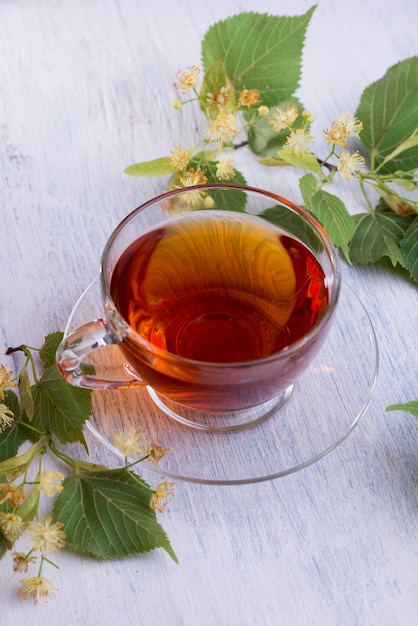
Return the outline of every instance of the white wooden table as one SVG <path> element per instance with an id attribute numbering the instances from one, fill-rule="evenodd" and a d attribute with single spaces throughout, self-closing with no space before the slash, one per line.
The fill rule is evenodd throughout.
<path id="1" fill-rule="evenodd" d="M 288 626 L 412 626 L 418 623 L 418 542 L 417 538 L 418 424 L 407 413 L 385 413 L 386 405 L 418 397 L 417 317 L 418 289 L 401 273 L 395 274 L 388 268 L 343 266 L 344 277 L 361 297 L 373 320 L 380 345 L 380 377 L 370 408 L 350 437 L 339 448 L 308 468 L 279 480 L 240 486 L 210 486 L 176 481 L 175 496 L 161 519 L 180 561 L 177 566 L 161 549 L 142 557 L 102 563 L 64 552 L 56 556 L 61 570 L 50 573 L 60 590 L 55 598 L 35 606 L 16 597 L 17 580 L 10 581 L 11 563 L 7 556 L 0 564 L 0 622 L 2 626 L 63 624 L 92 626 L 145 624 L 179 626 L 242 626 L 262 624 Z M 202 121 L 192 108 L 178 113 L 171 108 L 176 70 L 200 62 L 200 41 L 211 23 L 244 10 L 294 15 L 307 11 L 312 1 L 225 0 L 157 0 L 147 3 L 134 0 L 0 0 L 0 221 L 1 227 L 0 354 L 11 344 L 40 345 L 45 334 L 63 327 L 78 293 L 97 275 L 102 245 L 124 214 L 163 190 L 164 181 L 129 178 L 122 171 L 128 164 L 164 155 L 177 143 L 192 145 Z M 395 3 L 321 0 L 308 29 L 300 98 L 316 114 L 315 131 L 326 126 L 345 109 L 354 112 L 362 90 L 395 63 L 417 53 L 418 6 L 415 0 L 399 0 Z M 242 150 L 240 164 L 250 184 L 271 188 L 279 183 L 282 193 L 300 202 L 296 176 L 261 168 L 252 156 Z M 112 454 L 87 434 L 91 448 L 103 463 L 113 463 Z M 341 190 L 353 213 L 359 210 L 360 197 L 348 186 Z"/>

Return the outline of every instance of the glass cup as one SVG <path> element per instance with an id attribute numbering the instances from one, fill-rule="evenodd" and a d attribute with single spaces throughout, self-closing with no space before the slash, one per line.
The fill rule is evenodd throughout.
<path id="1" fill-rule="evenodd" d="M 337 306 L 341 280 L 337 254 L 322 226 L 304 210 L 274 193 L 254 188 L 227 184 L 208 184 L 170 191 L 145 203 L 130 214 L 117 226 L 104 248 L 99 279 L 102 316 L 73 328 L 74 311 L 56 355 L 58 368 L 67 381 L 74 386 L 96 389 L 146 387 L 153 401 L 163 413 L 185 425 L 202 430 L 220 432 L 243 429 L 265 420 L 277 411 L 290 394 L 296 381 L 310 364 L 325 340 Z M 121 357 L 116 364 L 109 354 L 110 346 Z M 82 297 L 74 310 L 81 309 Z"/>

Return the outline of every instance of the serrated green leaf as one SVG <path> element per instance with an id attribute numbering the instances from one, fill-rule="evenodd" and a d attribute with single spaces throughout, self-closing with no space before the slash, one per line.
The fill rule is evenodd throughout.
<path id="1" fill-rule="evenodd" d="M 42 360 L 45 368 L 46 368 L 55 364 L 55 358 L 57 349 L 62 340 L 63 336 L 63 332 L 57 331 L 46 336 L 44 343 L 40 351 L 40 357 Z"/>
<path id="2" fill-rule="evenodd" d="M 73 387 L 64 380 L 55 365 L 46 368 L 38 383 L 32 386 L 32 392 L 34 403 L 34 415 L 31 425 L 42 432 L 51 432 L 56 435 L 61 443 L 80 442 L 86 447 L 86 443 L 82 431 L 85 422 L 91 414 L 91 390 Z"/>
<path id="3" fill-rule="evenodd" d="M 67 536 L 67 544 L 75 550 L 86 553 L 92 556 L 105 559 L 121 557 L 150 551 L 156 548 L 164 548 L 176 562 L 176 556 L 163 529 L 157 521 L 155 512 L 150 508 L 150 498 L 153 492 L 147 484 L 125 468 L 113 470 L 94 472 L 81 472 L 76 476 L 67 477 L 64 481 L 63 490 L 56 498 L 53 509 L 53 520 L 62 522 Z"/>
<path id="4" fill-rule="evenodd" d="M 227 73 L 238 92 L 246 88 L 259 88 L 264 105 L 273 106 L 291 97 L 300 84 L 302 52 L 306 30 L 315 7 L 311 7 L 304 15 L 292 17 L 280 17 L 252 12 L 244 12 L 212 25 L 204 36 L 201 50 L 203 67 L 206 72 L 217 58 L 223 59 Z"/>
<path id="5" fill-rule="evenodd" d="M 410 413 L 415 417 L 418 419 L 418 401 L 412 401 L 407 403 L 399 404 L 394 404 L 387 407 L 386 408 L 387 411 L 392 411 L 396 410 L 405 411 Z"/>
<path id="6" fill-rule="evenodd" d="M 376 211 L 372 214 L 365 214 L 358 218 L 357 226 L 350 244 L 350 256 L 352 261 L 356 263 L 367 263 L 374 262 L 384 257 L 388 257 L 391 261 L 393 266 L 400 265 L 405 267 L 405 261 L 400 246 L 400 242 L 403 238 L 411 221 L 409 218 L 400 216 L 390 211 L 385 212 Z"/>
<path id="7" fill-rule="evenodd" d="M 361 134 L 361 140 L 370 152 L 372 169 L 380 166 L 388 155 L 394 152 L 400 144 L 407 140 L 418 127 L 418 57 L 413 57 L 398 63 L 390 68 L 383 77 L 366 88 L 361 97 L 359 105 L 355 114 L 363 123 L 363 130 Z M 416 168 L 418 160 L 418 145 L 396 155 L 378 171 L 383 174 L 394 172 L 398 170 L 408 171 Z"/>
<path id="8" fill-rule="evenodd" d="M 307 205 L 311 203 L 311 198 L 318 189 L 318 181 L 313 174 L 305 174 L 299 181 L 299 185 L 304 201 Z"/>
<path id="9" fill-rule="evenodd" d="M 153 160 L 137 163 L 127 167 L 124 171 L 128 175 L 141 177 L 152 178 L 174 173 L 173 172 L 173 168 L 168 157 L 162 157 Z"/>
<path id="10" fill-rule="evenodd" d="M 404 256 L 406 268 L 407 268 L 412 278 L 418 283 L 418 218 L 415 218 L 408 227 L 400 244 Z"/>
<path id="11" fill-rule="evenodd" d="M 352 237 L 356 227 L 354 219 L 348 212 L 342 200 L 336 196 L 319 188 L 313 192 L 312 178 L 304 178 L 300 180 L 300 185 L 305 205 L 310 212 L 315 216 L 325 229 L 334 244 L 340 248 L 348 262 L 351 263 L 349 252 L 349 243 Z"/>
<path id="12" fill-rule="evenodd" d="M 199 94 L 199 98 L 201 109 L 209 119 L 215 119 L 218 115 L 220 110 L 218 104 L 210 105 L 208 102 L 208 95 L 216 93 L 224 89 L 227 95 L 226 100 L 223 106 L 224 109 L 234 111 L 236 107 L 236 99 L 234 87 L 228 76 L 222 59 L 218 58 L 212 64 L 205 74 L 204 80 Z"/>
<path id="13" fill-rule="evenodd" d="M 295 96 L 285 101 L 280 103 L 280 107 L 272 107 L 268 116 L 261 116 L 253 112 L 247 112 L 243 115 L 249 126 L 247 134 L 250 149 L 256 154 L 264 157 L 277 155 L 277 151 L 283 147 L 289 135 L 290 130 L 284 130 L 279 133 L 273 131 L 269 124 L 269 119 L 278 108 L 285 109 L 293 105 L 297 106 L 300 114 L 305 108 Z M 300 115 L 293 124 L 292 129 L 302 128 L 304 118 Z"/>
<path id="14" fill-rule="evenodd" d="M 31 421 L 33 417 L 34 411 L 34 404 L 31 390 L 31 386 L 26 366 L 22 370 L 20 374 L 18 387 L 19 387 L 20 398 L 22 406 L 22 409 L 25 413 L 28 420 Z"/>
<path id="15" fill-rule="evenodd" d="M 26 432 L 19 426 L 20 413 L 20 409 L 17 396 L 13 391 L 8 391 L 8 392 L 5 398 L 2 402 L 13 412 L 15 419 L 11 427 L 5 429 L 0 435 L 0 462 L 15 456 L 17 453 L 19 448 L 28 437 Z"/>

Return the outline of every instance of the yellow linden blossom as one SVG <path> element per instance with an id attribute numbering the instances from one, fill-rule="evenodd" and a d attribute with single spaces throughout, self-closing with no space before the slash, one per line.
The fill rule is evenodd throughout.
<path id="1" fill-rule="evenodd" d="M 258 113 L 260 116 L 264 116 L 268 115 L 268 114 L 270 110 L 268 106 L 262 105 L 258 108 Z"/>
<path id="2" fill-rule="evenodd" d="M 240 92 L 238 103 L 238 107 L 247 107 L 249 110 L 253 106 L 261 102 L 261 94 L 258 88 L 252 89 L 245 89 Z"/>
<path id="3" fill-rule="evenodd" d="M 175 99 L 173 102 L 173 108 L 177 110 L 181 109 L 183 105 L 183 104 L 180 99 Z"/>
<path id="4" fill-rule="evenodd" d="M 0 504 L 4 504 L 7 500 L 13 508 L 17 508 L 25 499 L 25 495 L 24 491 L 22 487 L 16 487 L 13 483 L 9 483 L 0 483 Z"/>
<path id="5" fill-rule="evenodd" d="M 144 433 L 139 431 L 135 427 L 131 427 L 125 431 L 119 431 L 114 434 L 113 444 L 126 458 L 135 456 L 136 455 L 146 453 L 147 447 L 147 443 L 144 437 Z"/>
<path id="6" fill-rule="evenodd" d="M 207 94 L 206 98 L 208 106 L 217 106 L 220 108 L 224 107 L 228 104 L 229 90 L 225 87 L 223 87 L 219 90 L 215 90 L 212 92 Z"/>
<path id="7" fill-rule="evenodd" d="M 61 522 L 52 523 L 52 516 L 47 516 L 44 523 L 40 522 L 34 522 L 32 526 L 28 528 L 33 542 L 34 550 L 39 550 L 42 554 L 48 551 L 56 552 L 65 546 L 66 533 L 60 529 L 64 526 Z"/>
<path id="8" fill-rule="evenodd" d="M 290 127 L 294 122 L 297 118 L 299 113 L 296 105 L 292 105 L 286 109 L 277 109 L 271 116 L 268 120 L 270 126 L 274 132 L 279 133 L 280 131 Z"/>
<path id="9" fill-rule="evenodd" d="M 19 591 L 19 595 L 25 599 L 34 599 L 37 604 L 41 597 L 46 597 L 50 595 L 54 595 L 57 591 L 51 581 L 43 577 L 38 576 L 19 580 L 22 586 Z"/>
<path id="10" fill-rule="evenodd" d="M 36 557 L 31 555 L 20 552 L 13 552 L 13 572 L 22 572 L 26 573 L 28 570 L 29 564 L 36 562 Z"/>
<path id="11" fill-rule="evenodd" d="M 310 152 L 310 144 L 314 141 L 310 132 L 302 129 L 292 130 L 283 148 L 298 154 Z"/>
<path id="12" fill-rule="evenodd" d="M 2 432 L 8 427 L 12 426 L 14 419 L 14 414 L 6 405 L 2 404 L 0 404 L 0 433 Z"/>
<path id="13" fill-rule="evenodd" d="M 174 483 L 163 481 L 157 487 L 150 500 L 150 505 L 151 509 L 161 512 L 165 510 L 169 498 L 173 492 Z"/>
<path id="14" fill-rule="evenodd" d="M 207 134 L 207 139 L 211 142 L 221 145 L 224 143 L 230 142 L 233 138 L 237 131 L 236 124 L 236 120 L 234 114 L 220 114 L 215 119 L 210 121 Z"/>
<path id="15" fill-rule="evenodd" d="M 360 155 L 358 151 L 351 155 L 349 151 L 343 151 L 340 157 L 338 162 L 337 169 L 339 173 L 343 179 L 348 180 L 353 178 L 357 178 L 360 174 L 365 168 L 365 159 Z"/>
<path id="16" fill-rule="evenodd" d="M 169 160 L 173 170 L 177 171 L 181 171 L 187 167 L 189 155 L 187 150 L 181 146 L 177 145 L 171 150 Z"/>
<path id="17" fill-rule="evenodd" d="M 64 475 L 59 472 L 53 472 L 49 470 L 46 470 L 40 474 L 39 481 L 39 486 L 44 492 L 48 497 L 52 497 L 59 493 L 64 489 L 62 483 L 64 479 Z"/>
<path id="18" fill-rule="evenodd" d="M 346 147 L 348 139 L 357 136 L 358 138 L 363 126 L 361 121 L 345 112 L 339 117 L 339 119 L 332 122 L 330 129 L 324 129 L 323 133 L 326 139 L 328 144 L 332 143 Z"/>
<path id="19" fill-rule="evenodd" d="M 217 164 L 216 171 L 216 177 L 221 180 L 229 180 L 234 177 L 235 173 L 235 163 L 233 157 L 224 157 L 226 158 L 221 158 Z"/>
<path id="20" fill-rule="evenodd" d="M 181 90 L 183 94 L 187 94 L 191 89 L 195 87 L 200 73 L 200 69 L 194 65 L 190 66 L 183 70 L 179 70 L 176 75 L 176 77 L 178 82 L 174 82 L 173 85 L 176 89 Z"/>
<path id="21" fill-rule="evenodd" d="M 182 185 L 175 187 L 180 189 L 180 188 L 193 186 L 205 184 L 209 181 L 203 172 L 200 168 L 195 169 L 191 167 L 180 177 L 180 184 Z"/>
<path id="22" fill-rule="evenodd" d="M 0 512 L 0 530 L 6 540 L 12 543 L 20 537 L 26 528 L 27 524 L 24 522 L 20 516 L 12 513 L 8 513 Z"/>
<path id="23" fill-rule="evenodd" d="M 155 442 L 154 442 L 149 445 L 148 454 L 149 458 L 154 465 L 158 465 L 160 461 L 164 458 L 169 449 L 169 448 L 163 446 Z"/>
<path id="24" fill-rule="evenodd" d="M 1 364 L 0 367 L 0 400 L 4 400 L 5 396 L 5 392 L 6 390 L 16 386 L 15 382 L 11 380 L 12 372 L 6 370 L 5 366 Z"/>

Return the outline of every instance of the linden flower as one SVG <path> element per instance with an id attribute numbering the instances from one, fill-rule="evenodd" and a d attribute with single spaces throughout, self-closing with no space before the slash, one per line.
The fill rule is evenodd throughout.
<path id="1" fill-rule="evenodd" d="M 22 535 L 27 525 L 20 516 L 12 513 L 8 513 L 0 512 L 0 530 L 6 540 L 13 543 L 15 541 Z"/>
<path id="2" fill-rule="evenodd" d="M 180 145 L 177 145 L 171 150 L 169 160 L 173 170 L 177 171 L 181 171 L 187 167 L 188 161 L 188 151 Z"/>
<path id="3" fill-rule="evenodd" d="M 234 114 L 220 114 L 215 119 L 210 121 L 207 136 L 208 140 L 219 145 L 229 142 L 232 140 L 237 131 L 236 124 L 236 120 Z"/>
<path id="4" fill-rule="evenodd" d="M 357 178 L 360 174 L 365 168 L 365 159 L 357 152 L 351 155 L 349 151 L 343 151 L 340 157 L 338 162 L 337 169 L 343 179 L 348 180 L 353 178 Z"/>
<path id="5" fill-rule="evenodd" d="M 261 94 L 259 90 L 255 88 L 253 89 L 245 89 L 240 92 L 238 103 L 238 106 L 243 107 L 247 107 L 249 110 L 253 106 L 261 102 Z"/>
<path id="6" fill-rule="evenodd" d="M 200 73 L 200 69 L 195 66 L 190 66 L 185 69 L 177 71 L 176 77 L 178 82 L 173 83 L 173 86 L 184 94 L 187 94 L 191 89 L 195 87 Z"/>
<path id="7" fill-rule="evenodd" d="M 261 105 L 258 109 L 258 114 L 263 117 L 264 116 L 268 115 L 269 111 L 270 111 L 269 107 L 265 105 Z"/>
<path id="8" fill-rule="evenodd" d="M 26 573 L 28 570 L 29 564 L 36 562 L 36 557 L 31 555 L 20 552 L 13 552 L 13 572 L 22 572 Z"/>
<path id="9" fill-rule="evenodd" d="M 6 390 L 16 386 L 16 383 L 10 379 L 12 375 L 12 371 L 7 371 L 4 365 L 0 365 L 0 400 L 4 400 Z"/>
<path id="10" fill-rule="evenodd" d="M 216 177 L 221 180 L 229 180 L 234 177 L 235 173 L 235 163 L 233 157 L 224 157 L 226 158 L 221 158 L 217 164 L 216 171 Z"/>
<path id="11" fill-rule="evenodd" d="M 310 144 L 314 141 L 310 132 L 302 129 L 292 130 L 283 148 L 298 154 L 310 152 Z"/>
<path id="12" fill-rule="evenodd" d="M 225 87 L 223 87 L 219 90 L 215 90 L 212 92 L 207 94 L 206 99 L 208 105 L 213 106 L 217 106 L 220 108 L 224 107 L 228 104 L 229 90 Z"/>
<path id="13" fill-rule="evenodd" d="M 14 419 L 14 414 L 6 405 L 2 404 L 0 404 L 0 433 L 1 433 L 8 427 L 12 426 Z"/>
<path id="14" fill-rule="evenodd" d="M 39 550 L 42 554 L 48 551 L 56 552 L 65 546 L 66 533 L 60 529 L 64 526 L 61 522 L 52 523 L 52 516 L 47 516 L 44 523 L 40 522 L 34 522 L 32 526 L 28 529 L 33 542 L 34 550 Z"/>
<path id="15" fill-rule="evenodd" d="M 339 121 L 345 125 L 347 130 L 347 134 L 348 138 L 355 137 L 359 137 L 360 133 L 363 128 L 363 125 L 361 121 L 348 113 L 349 112 L 343 112 L 341 116 Z"/>
<path id="16" fill-rule="evenodd" d="M 154 465 L 158 465 L 160 461 L 164 458 L 169 449 L 169 448 L 163 446 L 155 442 L 150 444 L 148 451 L 148 456 L 151 461 Z"/>
<path id="17" fill-rule="evenodd" d="M 39 481 L 39 486 L 44 492 L 48 497 L 52 497 L 59 493 L 64 489 L 62 484 L 64 477 L 62 473 L 58 472 L 54 472 L 47 470 L 40 474 Z"/>
<path id="18" fill-rule="evenodd" d="M 135 427 L 131 427 L 124 432 L 120 431 L 114 433 L 114 439 L 113 444 L 126 458 L 145 453 L 147 449 L 147 444 L 144 438 L 144 433 L 139 431 Z"/>
<path id="19" fill-rule="evenodd" d="M 173 492 L 174 483 L 163 481 L 157 487 L 155 491 L 151 497 L 150 504 L 151 509 L 161 512 L 165 510 L 169 498 Z"/>
<path id="20" fill-rule="evenodd" d="M 361 121 L 345 112 L 344 112 L 338 120 L 332 122 L 330 129 L 324 129 L 323 133 L 326 139 L 328 144 L 332 143 L 346 147 L 348 138 L 359 136 L 363 126 Z"/>
<path id="21" fill-rule="evenodd" d="M 54 586 L 51 581 L 43 577 L 38 576 L 19 580 L 22 586 L 19 591 L 19 595 L 25 599 L 29 599 L 33 598 L 37 604 L 41 597 L 46 597 L 49 595 L 54 595 L 57 590 Z"/>
<path id="22" fill-rule="evenodd" d="M 22 487 L 17 487 L 12 483 L 0 483 L 0 504 L 4 504 L 7 500 L 13 508 L 17 508 L 25 499 L 25 495 L 24 491 Z"/>
<path id="23" fill-rule="evenodd" d="M 292 106 L 288 108 L 283 110 L 277 109 L 268 120 L 270 126 L 274 132 L 279 133 L 280 131 L 290 127 L 298 117 L 298 109 L 296 105 L 292 105 Z"/>

